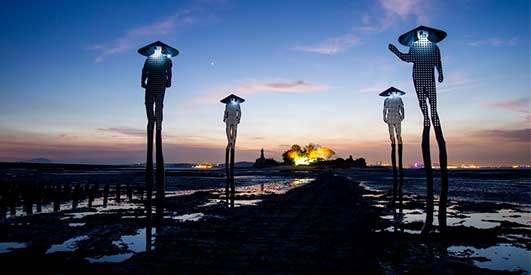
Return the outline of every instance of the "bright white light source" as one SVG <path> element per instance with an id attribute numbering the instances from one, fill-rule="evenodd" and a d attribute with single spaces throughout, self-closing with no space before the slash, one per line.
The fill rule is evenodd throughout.
<path id="1" fill-rule="evenodd" d="M 169 54 L 167 54 L 166 57 L 171 58 L 171 55 Z"/>
<path id="2" fill-rule="evenodd" d="M 152 57 L 160 57 L 162 54 L 162 48 L 157 46 L 155 47 L 154 48 L 154 54 L 153 52 Z"/>

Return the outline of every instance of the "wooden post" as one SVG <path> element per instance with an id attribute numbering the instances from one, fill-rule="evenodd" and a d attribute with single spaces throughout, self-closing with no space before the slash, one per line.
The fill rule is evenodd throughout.
<path id="1" fill-rule="evenodd" d="M 106 183 L 104 185 L 104 192 L 103 190 L 104 194 L 103 205 L 104 208 L 107 207 L 108 201 L 109 189 L 109 185 L 110 184 Z"/>

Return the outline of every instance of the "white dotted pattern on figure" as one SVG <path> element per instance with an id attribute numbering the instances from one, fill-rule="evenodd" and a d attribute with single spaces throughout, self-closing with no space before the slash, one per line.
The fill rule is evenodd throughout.
<path id="1" fill-rule="evenodd" d="M 401 59 L 405 61 L 414 63 L 413 68 L 413 79 L 420 107 L 424 117 L 424 127 L 430 127 L 430 121 L 428 113 L 427 100 L 429 101 L 431 116 L 434 126 L 440 126 L 440 123 L 437 111 L 436 89 L 434 70 L 436 67 L 440 73 L 439 78 L 442 82 L 442 65 L 440 55 L 440 51 L 437 45 L 429 41 L 426 34 L 423 35 L 419 34 L 419 40 L 413 42 L 408 53 L 406 54 L 399 52 L 394 46 L 390 49 Z"/>
<path id="2" fill-rule="evenodd" d="M 388 124 L 390 137 L 392 144 L 395 144 L 395 132 L 396 134 L 396 139 L 398 140 L 398 144 L 402 144 L 401 131 L 401 123 L 404 118 L 404 109 L 403 102 L 401 98 L 397 96 L 393 96 L 385 99 L 384 103 L 383 116 L 384 121 Z"/>
<path id="3" fill-rule="evenodd" d="M 232 101 L 228 103 L 227 102 L 224 114 L 224 121 L 226 124 L 226 131 L 228 142 L 228 147 L 232 149 L 236 148 L 235 147 L 237 134 L 237 127 L 240 122 L 241 118 L 241 110 L 240 105 L 237 101 Z"/>
<path id="4" fill-rule="evenodd" d="M 161 55 L 156 57 L 151 56 L 146 59 L 142 72 L 147 78 L 146 93 L 145 97 L 146 111 L 149 123 L 156 123 L 156 129 L 161 131 L 163 116 L 163 104 L 164 96 L 168 81 L 168 76 L 171 72 L 172 63 L 170 58 Z M 155 104 L 155 110 L 153 109 Z"/>

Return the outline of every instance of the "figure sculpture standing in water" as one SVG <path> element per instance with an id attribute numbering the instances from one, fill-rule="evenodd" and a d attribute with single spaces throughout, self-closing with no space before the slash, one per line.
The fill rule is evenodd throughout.
<path id="1" fill-rule="evenodd" d="M 142 70 L 141 85 L 145 90 L 145 103 L 148 122 L 147 127 L 147 154 L 146 165 L 147 219 L 151 220 L 151 204 L 153 184 L 153 137 L 154 127 L 156 130 L 156 174 L 157 190 L 156 194 L 157 208 L 156 216 L 159 223 L 162 223 L 163 217 L 163 206 L 165 189 L 164 176 L 164 163 L 162 149 L 162 134 L 163 102 L 166 88 L 171 87 L 172 71 L 172 63 L 170 58 L 178 54 L 177 50 L 159 41 L 158 41 L 138 49 L 138 52 L 147 57 Z"/>
<path id="2" fill-rule="evenodd" d="M 226 104 L 223 120 L 226 124 L 226 132 L 228 143 L 226 150 L 226 155 L 225 162 L 227 179 L 226 182 L 226 192 L 227 203 L 229 203 L 229 185 L 230 187 L 230 206 L 234 207 L 235 192 L 234 177 L 234 168 L 235 148 L 237 133 L 237 127 L 240 122 L 241 118 L 241 112 L 240 103 L 243 103 L 245 100 L 233 94 L 232 94 L 227 97 L 221 100 L 221 102 Z"/>
<path id="3" fill-rule="evenodd" d="M 398 189 L 398 194 L 400 205 L 402 202 L 403 174 L 403 166 L 402 157 L 403 147 L 401 133 L 401 123 L 405 117 L 403 101 L 400 97 L 406 93 L 393 87 L 391 87 L 378 95 L 385 97 L 383 112 L 383 119 L 388 125 L 389 132 L 391 143 L 391 155 L 393 171 L 393 197 L 392 204 L 396 203 L 397 191 L 397 180 L 396 153 L 396 143 L 398 143 L 398 152 L 399 160 L 398 162 L 400 178 L 400 183 Z"/>
<path id="4" fill-rule="evenodd" d="M 434 69 L 438 70 L 438 81 L 443 83 L 443 74 L 440 50 L 436 44 L 446 37 L 446 32 L 428 27 L 420 26 L 398 37 L 399 42 L 404 45 L 410 47 L 409 52 L 405 53 L 400 52 L 394 45 L 389 44 L 389 49 L 403 61 L 413 63 L 413 80 L 419 102 L 420 107 L 424 117 L 424 127 L 422 141 L 422 147 L 423 157 L 427 180 L 427 187 L 426 220 L 422 232 L 424 234 L 428 233 L 431 229 L 433 221 L 433 174 L 431 162 L 429 139 L 430 125 L 430 117 L 433 124 L 436 137 L 439 148 L 439 153 L 441 176 L 441 189 L 439 203 L 439 212 L 438 216 L 439 224 L 439 229 L 442 233 L 446 228 L 446 211 L 448 188 L 448 179 L 446 146 L 441 127 L 437 109 L 435 76 Z M 430 109 L 428 114 L 428 102 Z"/>

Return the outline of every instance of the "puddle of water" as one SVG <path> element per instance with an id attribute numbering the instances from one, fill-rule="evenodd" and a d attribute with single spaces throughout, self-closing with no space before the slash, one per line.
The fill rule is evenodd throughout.
<path id="1" fill-rule="evenodd" d="M 124 235 L 117 241 L 113 241 L 112 244 L 118 246 L 126 248 L 130 253 L 122 253 L 118 254 L 101 256 L 86 258 L 90 263 L 101 263 L 106 262 L 117 263 L 122 262 L 130 258 L 137 253 L 145 252 L 148 249 L 147 244 L 149 243 L 150 247 L 148 248 L 153 251 L 154 247 L 152 238 L 156 233 L 156 228 L 151 228 L 151 235 L 146 235 L 148 232 L 146 228 L 142 228 L 137 231 L 134 235 Z"/>
<path id="2" fill-rule="evenodd" d="M 85 258 L 91 263 L 105 263 L 103 262 L 112 263 L 117 263 L 122 262 L 130 258 L 135 254 L 133 253 L 125 253 L 121 254 L 110 255 L 98 257 Z"/>
<path id="3" fill-rule="evenodd" d="M 147 244 L 149 236 L 146 236 L 147 232 L 147 228 L 142 228 L 137 231 L 134 235 L 123 235 L 119 241 L 113 241 L 112 244 L 123 247 L 135 253 L 145 252 L 147 248 L 146 244 Z M 151 236 L 154 236 L 155 228 L 151 228 Z M 154 247 L 151 242 L 152 242 L 151 237 L 149 241 L 152 249 L 154 249 Z"/>
<path id="4" fill-rule="evenodd" d="M 172 216 L 171 219 L 176 220 L 182 222 L 192 221 L 193 222 L 201 220 L 205 215 L 202 213 L 190 213 L 192 214 L 187 214 L 176 216 Z"/>
<path id="5" fill-rule="evenodd" d="M 61 244 L 55 244 L 50 247 L 45 254 L 49 254 L 57 252 L 71 252 L 75 251 L 77 244 L 77 242 L 89 239 L 89 237 L 85 235 L 84 235 L 76 237 L 67 240 Z"/>
<path id="6" fill-rule="evenodd" d="M 520 269 L 530 273 L 531 271 L 531 251 L 507 244 L 501 244 L 499 245 L 493 246 L 486 248 L 480 248 L 480 249 L 468 246 L 452 246 L 448 248 L 448 252 L 455 255 L 455 256 L 467 258 L 474 257 L 484 257 L 490 260 L 482 262 L 474 260 L 474 264 L 479 267 L 495 270 L 508 270 L 512 271 Z"/>
<path id="7" fill-rule="evenodd" d="M 27 247 L 27 245 L 26 243 L 14 242 L 0 242 L 0 254 L 5 253 L 7 253 L 17 249 L 19 249 Z"/>
<path id="8" fill-rule="evenodd" d="M 447 221 L 450 226 L 457 226 L 461 225 L 481 229 L 491 229 L 499 226 L 502 221 L 516 222 L 527 226 L 531 226 L 531 215 L 512 209 L 502 209 L 494 213 L 472 213 L 462 214 L 467 217 L 452 217 L 452 215 L 461 214 L 461 213 L 449 208 Z M 403 223 L 409 223 L 417 221 L 424 221 L 425 217 L 424 211 L 421 209 L 413 209 L 404 211 Z M 394 216 L 390 215 L 382 216 L 383 219 L 392 220 Z M 438 220 L 434 219 L 434 225 L 438 225 Z M 437 208 L 436 206 L 434 216 L 437 216 Z"/>

